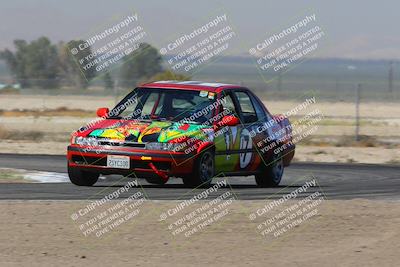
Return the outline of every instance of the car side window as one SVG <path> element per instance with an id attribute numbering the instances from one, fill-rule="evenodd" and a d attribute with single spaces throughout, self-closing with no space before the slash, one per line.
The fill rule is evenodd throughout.
<path id="1" fill-rule="evenodd" d="M 147 98 L 145 102 L 146 103 L 142 103 L 143 105 L 142 112 L 142 116 L 145 115 L 150 115 L 155 104 L 158 98 L 159 94 L 157 93 L 150 93 L 150 94 Z"/>
<path id="2" fill-rule="evenodd" d="M 118 115 L 121 117 L 125 117 L 132 116 L 132 118 L 137 118 L 140 116 L 145 116 L 150 115 L 153 108 L 158 97 L 159 93 L 157 92 L 151 92 L 153 93 L 148 93 L 142 94 L 138 96 L 137 94 L 134 94 L 129 98 L 132 99 L 132 103 L 124 108 L 124 110 Z"/>
<path id="3" fill-rule="evenodd" d="M 250 94 L 251 99 L 254 107 L 255 108 L 258 119 L 259 120 L 268 119 L 268 117 L 262 105 L 264 104 L 258 100 L 254 95 Z"/>
<path id="4" fill-rule="evenodd" d="M 224 101 L 222 105 L 223 107 L 223 111 L 228 114 L 225 115 L 237 115 L 236 109 L 232 98 L 230 94 L 228 94 L 224 97 Z"/>
<path id="5" fill-rule="evenodd" d="M 244 123 L 252 123 L 257 121 L 258 120 L 256 112 L 254 108 L 254 106 L 249 96 L 246 92 L 240 91 L 236 91 L 235 94 L 238 100 L 244 121 Z"/>

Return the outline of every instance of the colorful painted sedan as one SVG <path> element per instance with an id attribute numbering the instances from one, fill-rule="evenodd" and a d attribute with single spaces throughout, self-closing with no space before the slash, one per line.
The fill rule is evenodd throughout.
<path id="1" fill-rule="evenodd" d="M 72 183 L 81 186 L 90 186 L 96 183 L 100 174 L 118 174 L 135 178 L 144 178 L 151 184 L 165 184 L 170 177 L 182 178 L 184 184 L 189 187 L 208 186 L 214 177 L 241 176 L 254 175 L 257 185 L 261 187 L 271 187 L 279 185 L 285 167 L 289 165 L 294 155 L 295 147 L 292 141 L 292 130 L 288 119 L 281 115 L 273 116 L 256 96 L 248 89 L 238 85 L 189 81 L 160 81 L 142 85 L 132 91 L 112 109 L 99 108 L 97 114 L 100 118 L 81 128 L 72 135 L 71 143 L 68 147 L 68 173 Z"/>

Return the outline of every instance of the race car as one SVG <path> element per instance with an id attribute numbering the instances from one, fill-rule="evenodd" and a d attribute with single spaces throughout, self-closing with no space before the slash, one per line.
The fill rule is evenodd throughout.
<path id="1" fill-rule="evenodd" d="M 101 174 L 119 174 L 127 177 L 142 178 L 153 184 L 163 185 L 172 177 L 181 178 L 185 186 L 192 187 L 207 186 L 211 184 L 213 177 L 244 176 L 254 176 L 258 187 L 271 187 L 278 186 L 283 176 L 284 167 L 289 166 L 295 151 L 295 145 L 292 141 L 292 131 L 290 121 L 282 115 L 272 115 L 256 95 L 247 88 L 238 85 L 192 81 L 159 81 L 141 85 L 133 90 L 112 109 L 100 108 L 96 112 L 100 118 L 96 119 L 72 134 L 71 141 L 67 153 L 69 178 L 73 184 L 80 186 L 93 186 Z"/>

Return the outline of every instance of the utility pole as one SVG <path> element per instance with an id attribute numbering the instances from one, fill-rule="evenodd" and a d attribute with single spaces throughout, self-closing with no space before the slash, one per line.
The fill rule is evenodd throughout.
<path id="1" fill-rule="evenodd" d="M 356 109 L 355 120 L 355 140 L 358 141 L 360 140 L 359 136 L 360 120 L 359 108 L 360 102 L 360 98 L 361 84 L 359 83 L 356 88 L 355 105 Z"/>
<path id="2" fill-rule="evenodd" d="M 339 84 L 339 80 L 337 77 L 335 80 L 335 91 L 338 95 Z"/>
<path id="3" fill-rule="evenodd" d="M 393 63 L 394 62 L 390 61 L 389 66 L 388 81 L 388 89 L 390 93 L 393 92 Z"/>

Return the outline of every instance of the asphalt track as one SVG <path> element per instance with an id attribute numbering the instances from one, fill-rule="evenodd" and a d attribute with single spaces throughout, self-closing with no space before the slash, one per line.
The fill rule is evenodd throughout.
<path id="1" fill-rule="evenodd" d="M 314 192 L 318 191 L 325 195 L 326 199 L 351 199 L 360 198 L 371 199 L 400 200 L 400 166 L 392 165 L 346 164 L 318 163 L 294 163 L 286 169 L 283 179 L 279 188 L 257 188 L 253 177 L 231 177 L 227 178 L 228 185 L 211 194 L 209 198 L 214 198 L 227 191 L 231 191 L 239 200 L 268 199 L 277 199 L 301 186 L 306 182 L 315 178 L 318 186 L 309 188 L 306 193 L 302 194 L 298 197 L 305 197 Z M 99 199 L 125 185 L 131 179 L 118 176 L 111 176 L 101 180 L 92 187 L 80 187 L 67 183 L 22 183 L 0 184 L 0 199 L 27 200 L 89 200 Z M 66 173 L 66 158 L 62 156 L 44 155 L 0 154 L 0 167 L 53 172 Z M 143 191 L 147 198 L 153 200 L 172 200 L 189 199 L 206 189 L 197 189 L 193 190 L 184 188 L 180 179 L 172 179 L 164 186 L 150 185 L 142 179 L 138 179 L 140 186 L 120 195 L 120 199 L 131 196 L 136 191 Z M 216 178 L 213 184 L 222 180 Z"/>

